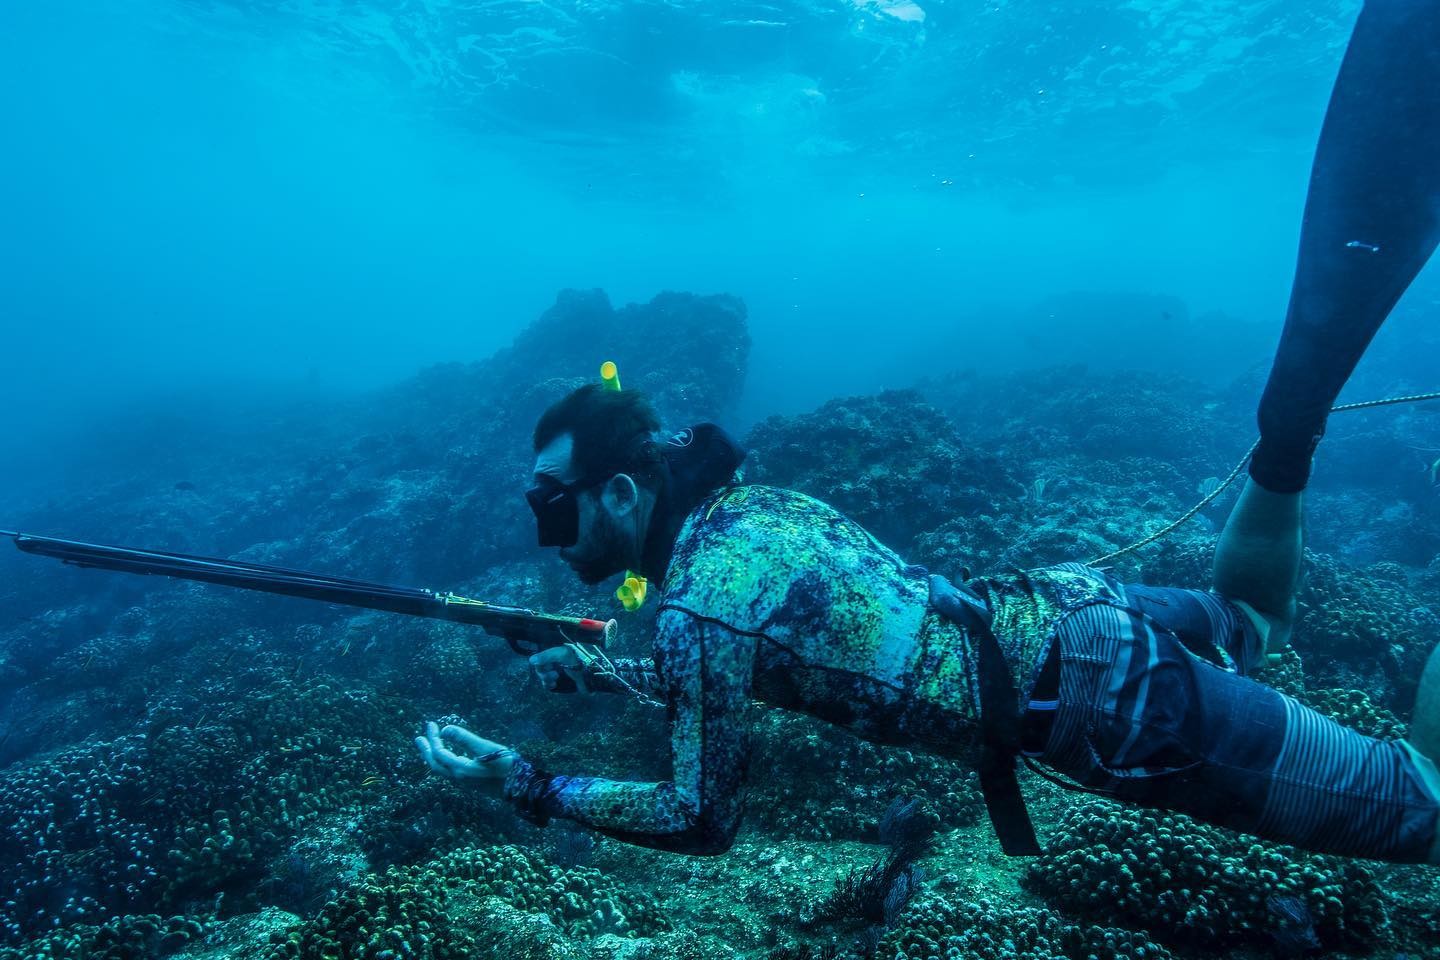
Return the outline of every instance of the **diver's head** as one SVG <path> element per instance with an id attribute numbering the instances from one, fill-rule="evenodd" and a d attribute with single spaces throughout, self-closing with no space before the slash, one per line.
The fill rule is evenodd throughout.
<path id="1" fill-rule="evenodd" d="M 597 383 L 580 387 L 545 410 L 534 431 L 534 485 L 526 494 L 536 518 L 541 547 L 559 547 L 562 557 L 585 583 L 597 583 L 638 565 L 663 472 L 663 455 L 652 435 L 659 429 L 659 419 L 649 400 L 639 391 L 617 391 Z"/>

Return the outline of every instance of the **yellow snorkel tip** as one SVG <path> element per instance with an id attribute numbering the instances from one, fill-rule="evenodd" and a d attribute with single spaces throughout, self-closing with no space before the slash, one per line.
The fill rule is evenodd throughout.
<path id="1" fill-rule="evenodd" d="M 599 370 L 603 384 L 610 389 L 618 391 L 621 389 L 617 365 L 612 361 L 605 361 Z"/>

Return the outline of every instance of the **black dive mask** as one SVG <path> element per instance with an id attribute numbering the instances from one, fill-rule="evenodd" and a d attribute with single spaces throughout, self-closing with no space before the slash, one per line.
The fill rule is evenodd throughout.
<path id="1" fill-rule="evenodd" d="M 609 479 L 612 474 L 602 476 L 586 478 L 567 484 L 548 476 L 540 477 L 537 485 L 526 492 L 526 499 L 536 517 L 539 547 L 571 547 L 579 540 L 579 512 L 576 494 Z"/>

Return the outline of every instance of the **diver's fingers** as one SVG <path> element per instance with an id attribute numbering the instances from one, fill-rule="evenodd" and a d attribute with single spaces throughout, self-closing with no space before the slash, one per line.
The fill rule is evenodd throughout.
<path id="1" fill-rule="evenodd" d="M 561 679 L 570 674 L 570 669 L 582 665 L 574 651 L 567 644 L 542 650 L 528 658 L 536 677 L 549 692 L 556 692 Z"/>
<path id="2" fill-rule="evenodd" d="M 553 664 L 536 664 L 532 659 L 532 671 L 536 679 L 544 689 L 550 692 L 554 692 L 558 683 L 560 672 Z"/>
<path id="3" fill-rule="evenodd" d="M 424 736 L 417 736 L 414 741 L 422 758 L 426 763 L 434 772 L 444 774 L 446 772 L 437 761 L 430 746 L 429 742 Z"/>
<path id="4" fill-rule="evenodd" d="M 431 748 L 438 762 L 443 768 L 443 772 L 456 779 L 468 776 L 473 773 L 474 761 L 470 760 L 455 753 L 442 745 L 436 748 L 433 744 Z"/>
<path id="5" fill-rule="evenodd" d="M 503 745 L 483 738 L 464 728 L 456 725 L 448 725 L 440 731 L 441 737 L 457 741 L 471 751 L 479 755 L 505 749 Z"/>
<path id="6" fill-rule="evenodd" d="M 566 675 L 570 677 L 580 692 L 584 694 L 590 694 L 586 677 L 586 672 L 585 667 L 581 666 L 577 668 L 565 670 Z"/>
<path id="7" fill-rule="evenodd" d="M 433 759 L 432 765 L 439 771 L 453 777 L 462 776 L 469 761 L 455 754 L 444 745 L 438 725 L 433 721 L 426 724 L 426 737 L 430 754 Z"/>
<path id="8" fill-rule="evenodd" d="M 424 750 L 426 758 L 437 771 L 443 772 L 443 768 L 440 767 L 436 750 L 438 743 L 438 725 L 432 721 L 426 723 L 424 732 L 422 736 L 426 743 Z"/>

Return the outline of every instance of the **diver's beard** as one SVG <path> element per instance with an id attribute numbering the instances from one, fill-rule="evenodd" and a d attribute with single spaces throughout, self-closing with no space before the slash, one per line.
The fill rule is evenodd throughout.
<path id="1" fill-rule="evenodd" d="M 575 572 L 576 579 L 587 586 L 592 587 L 599 583 L 604 583 L 625 568 L 612 566 L 612 564 L 581 560 L 569 565 Z"/>
<path id="2" fill-rule="evenodd" d="M 596 585 L 626 570 L 625 555 L 625 537 L 621 527 L 605 516 L 596 530 L 592 547 L 584 556 L 574 555 L 565 558 L 581 582 L 587 585 Z"/>

